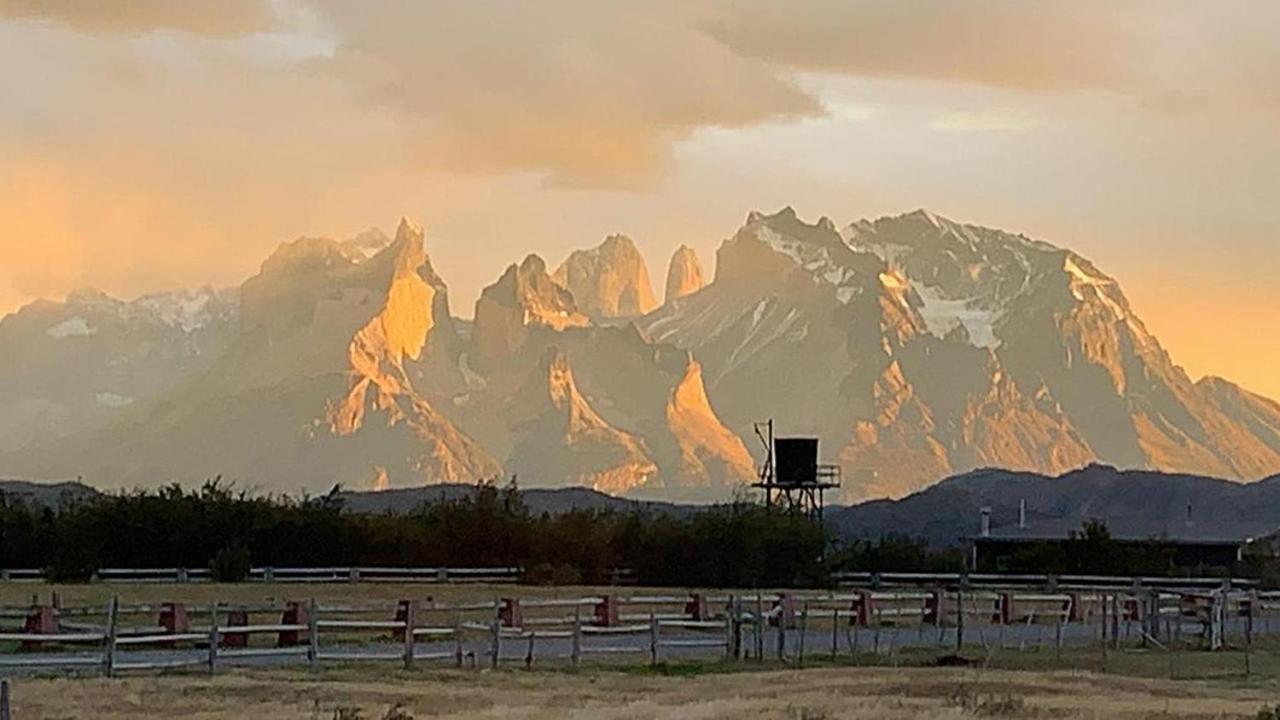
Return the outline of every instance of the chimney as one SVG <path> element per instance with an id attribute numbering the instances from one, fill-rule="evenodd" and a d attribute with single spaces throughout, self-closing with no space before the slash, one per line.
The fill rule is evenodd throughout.
<path id="1" fill-rule="evenodd" d="M 1018 522 L 1018 526 L 1021 530 L 1026 528 L 1026 504 L 1025 499 L 1021 499 L 1019 505 Z"/>
<path id="2" fill-rule="evenodd" d="M 981 515 L 980 526 L 980 536 L 985 538 L 990 536 L 991 526 L 991 507 L 982 507 L 980 511 Z"/>

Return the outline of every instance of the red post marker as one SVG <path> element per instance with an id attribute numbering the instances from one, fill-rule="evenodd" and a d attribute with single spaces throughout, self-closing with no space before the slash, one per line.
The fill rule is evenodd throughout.
<path id="1" fill-rule="evenodd" d="M 501 622 L 504 627 L 513 628 L 523 627 L 522 609 L 519 598 L 502 598 L 499 613 L 499 617 Z"/>
<path id="2" fill-rule="evenodd" d="M 28 634 L 47 635 L 57 634 L 59 630 L 59 623 L 56 609 L 49 605 L 37 605 L 32 608 L 24 623 L 24 632 Z M 36 642 L 24 642 L 21 648 L 25 651 L 39 650 L 41 643 Z"/>
<path id="3" fill-rule="evenodd" d="M 684 611 L 693 621 L 703 621 L 709 619 L 710 615 L 706 596 L 701 593 L 691 593 L 689 601 L 686 603 Z"/>
<path id="4" fill-rule="evenodd" d="M 184 634 L 190 632 L 190 620 L 185 605 L 178 603 L 163 603 L 158 624 L 164 628 L 166 634 Z M 164 643 L 162 647 L 174 647 L 176 643 Z"/>
<path id="5" fill-rule="evenodd" d="M 219 647 L 224 648 L 245 648 L 248 644 L 248 635 L 244 633 L 219 633 Z M 248 625 L 248 614 L 246 610 L 227 610 L 224 627 L 244 627 Z"/>
<path id="6" fill-rule="evenodd" d="M 284 610 L 281 624 L 304 626 L 309 624 L 309 616 L 307 604 L 299 601 L 289 601 Z M 304 637 L 309 643 L 309 635 L 306 631 L 288 630 L 279 632 L 277 643 L 279 647 L 290 647 L 302 644 Z"/>
<path id="7" fill-rule="evenodd" d="M 620 606 L 617 596 L 613 595 L 606 595 L 595 605 L 595 621 L 596 625 L 606 627 L 614 627 L 620 624 Z"/>

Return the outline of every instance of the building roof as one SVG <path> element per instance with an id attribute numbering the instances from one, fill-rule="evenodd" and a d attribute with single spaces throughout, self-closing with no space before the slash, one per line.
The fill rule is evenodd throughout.
<path id="1" fill-rule="evenodd" d="M 1128 541 L 1158 540 L 1177 543 L 1239 545 L 1277 533 L 1277 526 L 1271 522 L 1212 521 L 1171 521 L 1134 517 L 1130 518 L 1113 518 L 1103 521 L 1113 539 Z M 984 542 L 1006 542 L 1010 543 L 1063 540 L 1081 532 L 1083 521 L 1078 518 L 1038 519 L 1022 527 L 1015 525 L 991 529 L 990 535 L 985 537 L 978 536 L 973 539 Z"/>

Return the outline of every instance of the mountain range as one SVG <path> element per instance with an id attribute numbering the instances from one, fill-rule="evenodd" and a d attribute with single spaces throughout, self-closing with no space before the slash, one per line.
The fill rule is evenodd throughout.
<path id="1" fill-rule="evenodd" d="M 524 488 L 582 486 L 632 498 L 698 502 L 732 497 L 753 481 L 759 455 L 751 423 L 773 417 L 782 434 L 814 435 L 843 471 L 842 502 L 907 496 L 950 476 L 989 466 L 1058 476 L 1094 463 L 1252 481 L 1280 472 L 1280 405 L 1220 378 L 1191 379 L 1146 329 L 1115 280 L 1073 251 L 1003 231 L 954 222 L 924 210 L 841 226 L 826 218 L 809 224 L 788 207 L 771 215 L 755 213 L 719 248 L 710 282 L 694 251 L 682 246 L 672 257 L 659 303 L 642 255 L 631 240 L 618 234 L 552 268 L 536 254 L 511 265 L 480 295 L 470 321 L 454 316 L 446 282 L 428 257 L 421 227 L 402 219 L 393 237 L 374 230 L 349 240 L 303 238 L 282 244 L 238 289 L 185 291 L 124 302 L 91 290 L 30 304 L 0 322 L 0 403 L 11 410 L 0 421 L 0 475 L 38 478 L 82 477 L 100 487 L 154 486 L 169 481 L 195 482 L 217 475 L 268 491 L 402 488 L 516 475 Z"/>

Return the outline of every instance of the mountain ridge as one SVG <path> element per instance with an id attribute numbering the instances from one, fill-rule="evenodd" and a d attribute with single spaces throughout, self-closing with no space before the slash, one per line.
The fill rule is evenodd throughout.
<path id="1" fill-rule="evenodd" d="M 536 253 L 509 267 L 481 294 L 471 323 L 452 316 L 447 286 L 427 255 L 422 228 L 402 217 L 393 238 L 375 230 L 345 241 L 308 237 L 281 244 L 236 291 L 179 293 L 132 309 L 99 293 L 83 292 L 60 303 L 37 302 L 0 321 L 0 351 L 19 360 L 0 372 L 0 399 L 19 411 L 0 427 L 0 472 L 42 476 L 85 476 L 114 487 L 222 475 L 277 488 L 352 486 L 398 487 L 520 474 L 539 487 L 581 483 L 635 496 L 710 501 L 731 496 L 753 480 L 759 449 L 744 442 L 754 421 L 772 417 L 787 434 L 813 434 L 844 471 L 843 501 L 908 496 L 942 479 L 989 465 L 1058 476 L 1094 463 L 1206 474 L 1247 481 L 1280 473 L 1280 404 L 1216 376 L 1193 381 L 1144 326 L 1117 281 L 1082 255 L 1023 235 L 954 221 L 925 210 L 840 225 L 826 217 L 807 223 L 789 206 L 770 215 L 756 211 L 718 249 L 713 278 L 703 279 L 695 253 L 682 247 L 672 256 L 664 302 L 658 306 L 636 244 L 621 234 L 570 256 L 553 272 Z M 546 391 L 553 375 L 567 404 L 516 417 L 512 401 Z M 568 412 L 580 434 L 555 432 Z"/>

